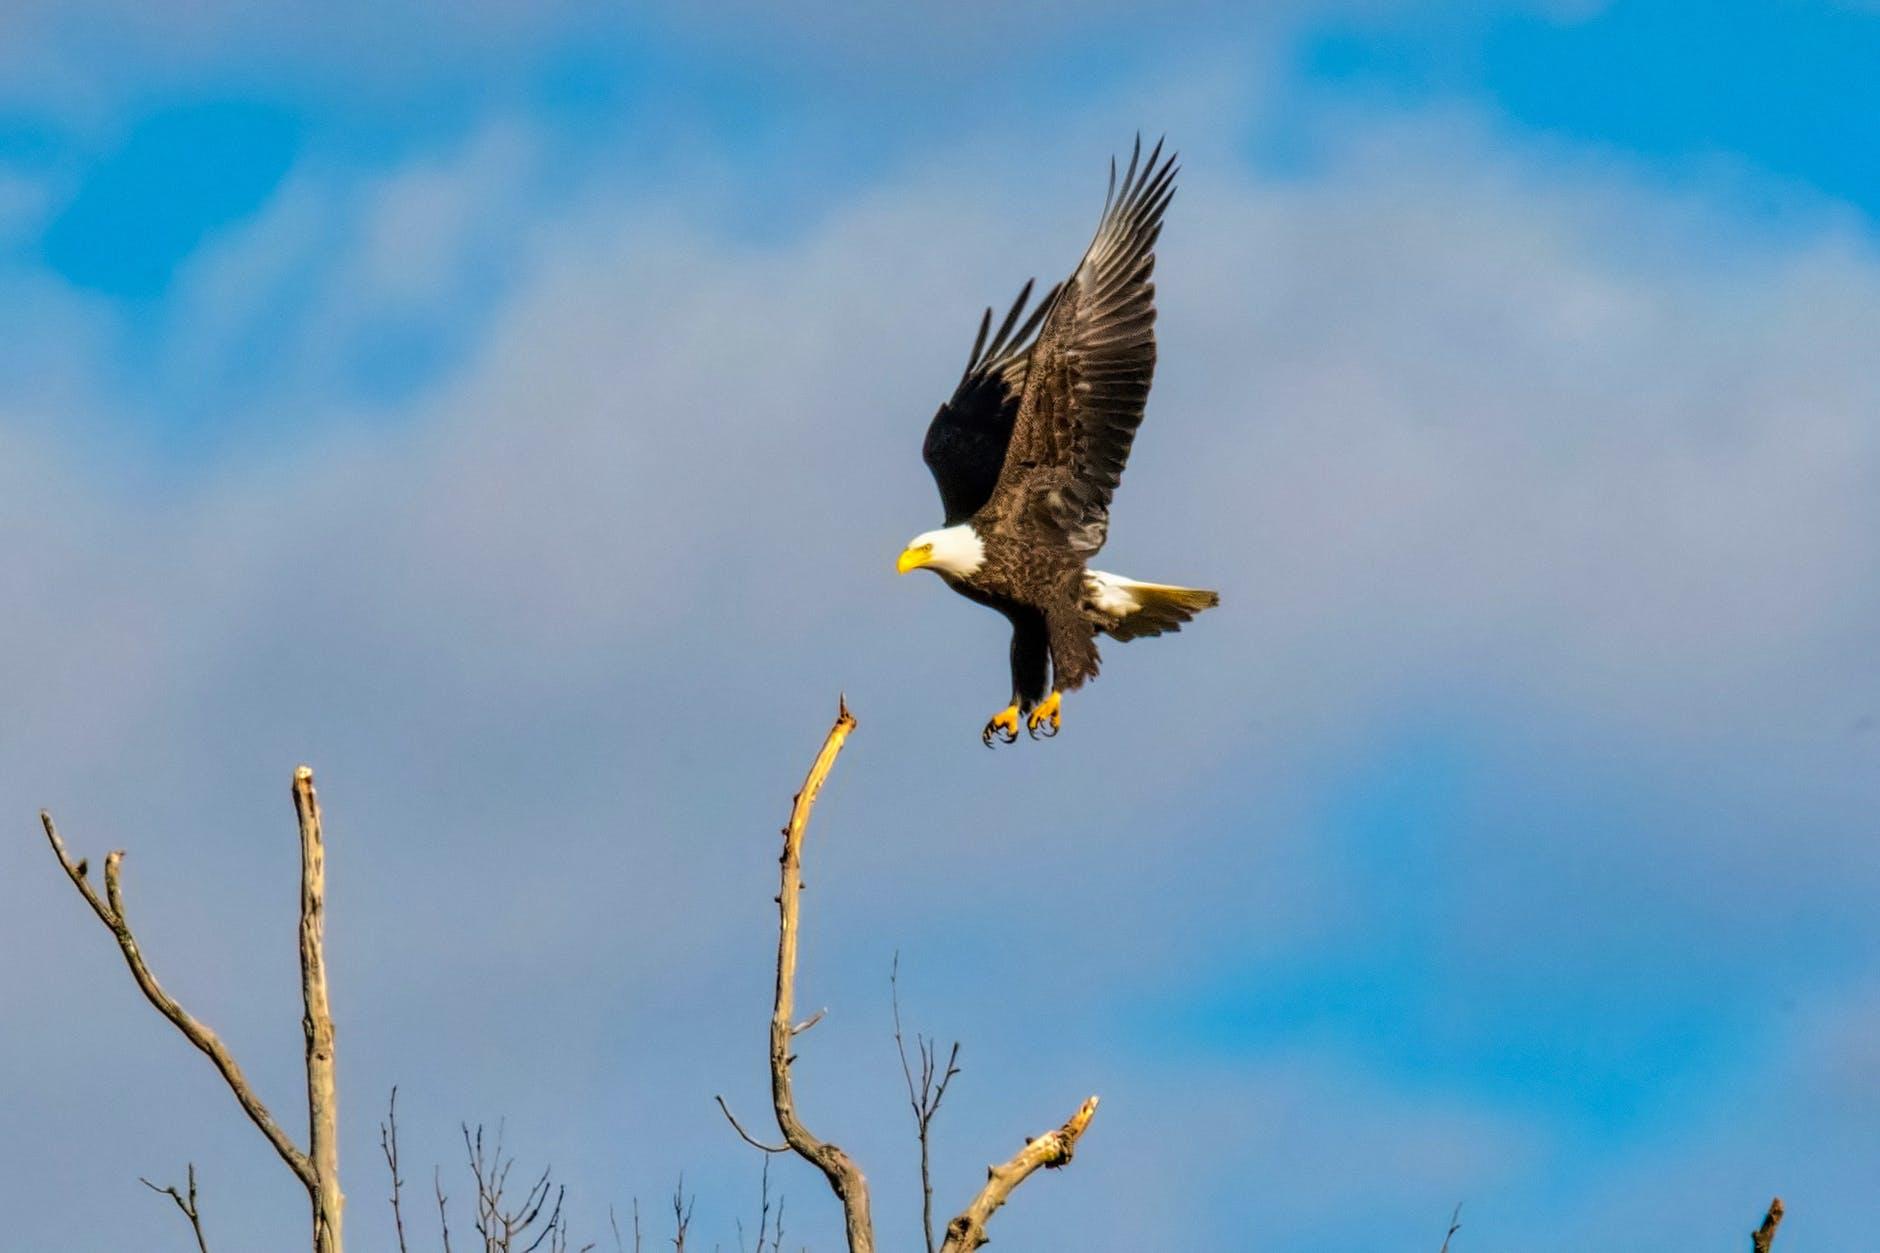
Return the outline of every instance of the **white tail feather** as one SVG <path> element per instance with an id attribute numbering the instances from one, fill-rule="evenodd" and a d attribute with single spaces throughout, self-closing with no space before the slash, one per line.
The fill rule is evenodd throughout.
<path id="1" fill-rule="evenodd" d="M 1201 611 L 1219 604 L 1218 593 L 1208 590 L 1142 582 L 1101 571 L 1085 571 L 1085 610 L 1097 627 L 1120 642 L 1175 631 Z"/>

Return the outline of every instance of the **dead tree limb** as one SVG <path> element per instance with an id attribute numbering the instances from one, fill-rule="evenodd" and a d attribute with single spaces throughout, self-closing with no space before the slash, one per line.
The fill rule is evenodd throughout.
<path id="1" fill-rule="evenodd" d="M 299 935 L 309 1117 L 309 1151 L 302 1151 L 257 1096 L 238 1063 L 217 1035 L 170 996 L 148 967 L 126 916 L 121 885 L 122 849 L 106 856 L 102 899 L 88 878 L 88 860 L 71 861 L 49 811 L 40 814 L 52 851 L 75 888 L 116 941 L 131 974 L 144 996 L 190 1043 L 210 1059 L 246 1114 L 309 1193 L 315 1253 L 342 1253 L 343 1195 L 339 1185 L 337 1146 L 337 1095 L 334 1071 L 334 1034 L 324 970 L 324 853 L 322 828 L 311 768 L 301 766 L 294 772 L 293 795 L 299 822 L 302 873 Z"/>
<path id="2" fill-rule="evenodd" d="M 197 1203 L 197 1188 L 193 1162 L 187 1165 L 186 1195 L 178 1191 L 174 1185 L 160 1187 L 146 1178 L 140 1177 L 140 1182 L 153 1191 L 169 1197 L 190 1223 L 199 1253 L 209 1253 Z"/>
<path id="3" fill-rule="evenodd" d="M 937 1041 L 916 1032 L 920 1077 L 917 1085 L 906 1048 L 901 1022 L 898 993 L 898 951 L 890 967 L 891 1007 L 894 1039 L 906 1086 L 909 1103 L 915 1121 L 919 1151 L 922 1195 L 922 1232 L 927 1253 L 935 1253 L 936 1243 L 932 1219 L 933 1195 L 931 1180 L 931 1128 L 951 1081 L 960 1073 L 957 1063 L 960 1047 L 958 1040 L 952 1044 L 944 1068 L 938 1064 Z"/>
<path id="4" fill-rule="evenodd" d="M 315 1248 L 321 1253 L 340 1253 L 344 1200 L 338 1172 L 338 1098 L 335 1064 L 335 1032 L 329 1001 L 324 959 L 325 887 L 323 827 L 311 768 L 301 764 L 294 773 L 293 794 L 300 829 L 301 879 L 299 943 L 304 1015 L 305 1061 L 309 1114 L 309 1156 L 314 1174 Z"/>
<path id="5" fill-rule="evenodd" d="M 799 938 L 802 845 L 810 817 L 821 788 L 857 721 L 840 701 L 838 715 L 794 801 L 788 824 L 784 827 L 779 897 L 780 922 L 774 1008 L 770 1032 L 770 1062 L 773 1103 L 780 1131 L 791 1149 L 822 1171 L 843 1207 L 849 1253 L 874 1253 L 874 1238 L 867 1182 L 861 1169 L 842 1149 L 813 1135 L 797 1115 L 790 1070 L 793 1058 L 789 1048 L 794 1033 L 795 983 Z"/>
<path id="6" fill-rule="evenodd" d="M 992 1216 L 1009 1198 L 1011 1193 L 1039 1168 L 1056 1169 L 1071 1162 L 1077 1143 L 1096 1111 L 1099 1099 L 1093 1095 L 1060 1127 L 1029 1141 L 1025 1148 L 1005 1163 L 989 1167 L 987 1182 L 964 1210 L 949 1223 L 941 1253 L 968 1253 L 989 1241 L 984 1227 Z"/>
<path id="7" fill-rule="evenodd" d="M 787 1146 L 822 1171 L 844 1209 L 848 1253 L 875 1253 L 867 1181 L 859 1166 L 839 1148 L 812 1135 L 797 1114 L 791 1079 L 791 1040 L 803 1029 L 794 1025 L 796 968 L 798 958 L 802 884 L 801 874 L 804 837 L 817 798 L 856 721 L 843 700 L 836 721 L 828 733 L 793 804 L 788 824 L 783 828 L 783 851 L 780 859 L 779 930 L 775 1000 L 770 1029 L 770 1060 L 773 1106 Z M 1099 1103 L 1093 1095 L 1062 1125 L 1028 1142 L 1026 1147 L 1007 1162 L 989 1168 L 987 1182 L 964 1211 L 951 1221 L 939 1253 L 966 1253 L 986 1243 L 985 1225 L 1016 1188 L 1040 1168 L 1057 1168 L 1069 1162 Z"/>
<path id="8" fill-rule="evenodd" d="M 1461 1204 L 1459 1201 L 1455 1207 L 1439 1253 L 1450 1253 L 1451 1240 L 1461 1230 L 1460 1215 Z"/>
<path id="9" fill-rule="evenodd" d="M 715 1095 L 714 1099 L 733 1129 L 745 1143 L 767 1154 L 779 1154 L 792 1151 L 789 1145 L 773 1145 L 760 1140 L 751 1135 L 742 1125 L 729 1108 L 722 1095 Z"/>
<path id="10" fill-rule="evenodd" d="M 1785 1215 L 1785 1208 L 1781 1199 L 1777 1197 L 1772 1199 L 1761 1225 L 1752 1235 L 1752 1253 L 1770 1253 L 1776 1232 Z"/>
<path id="11" fill-rule="evenodd" d="M 452 1249 L 448 1219 L 448 1198 L 441 1187 L 441 1167 L 434 1167 L 434 1194 L 439 1216 L 441 1238 L 443 1253 L 452 1253 Z"/>
<path id="12" fill-rule="evenodd" d="M 388 1121 L 381 1124 L 381 1150 L 386 1161 L 391 1184 L 390 1203 L 394 1216 L 398 1253 L 408 1253 L 406 1236 L 402 1213 L 402 1180 L 400 1168 L 398 1126 L 396 1119 L 396 1101 L 398 1089 L 393 1085 L 388 1103 Z"/>

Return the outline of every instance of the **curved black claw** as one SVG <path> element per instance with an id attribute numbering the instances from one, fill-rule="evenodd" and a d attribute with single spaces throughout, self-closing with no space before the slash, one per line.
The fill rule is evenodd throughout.
<path id="1" fill-rule="evenodd" d="M 1017 706 L 1012 706 L 994 715 L 987 723 L 982 731 L 982 743 L 989 748 L 993 747 L 995 739 L 1007 744 L 1014 743 L 1017 738 L 1018 716 Z"/>
<path id="2" fill-rule="evenodd" d="M 1056 691 L 1028 711 L 1026 720 L 1028 733 L 1034 740 L 1054 738 L 1060 729 L 1061 719 L 1061 694 Z"/>

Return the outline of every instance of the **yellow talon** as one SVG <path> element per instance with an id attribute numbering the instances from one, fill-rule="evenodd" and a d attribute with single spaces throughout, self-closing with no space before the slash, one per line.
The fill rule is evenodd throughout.
<path id="1" fill-rule="evenodd" d="M 1005 743 L 1015 742 L 1018 733 L 1019 721 L 1019 709 L 1016 703 L 995 714 L 988 722 L 982 732 L 982 742 L 991 747 L 995 735 Z"/>
<path id="2" fill-rule="evenodd" d="M 1031 711 L 1028 717 L 1028 733 L 1034 738 L 1039 738 L 1042 728 L 1048 724 L 1049 731 L 1042 731 L 1044 738 L 1055 736 L 1060 728 L 1061 720 L 1061 692 L 1054 691 Z"/>

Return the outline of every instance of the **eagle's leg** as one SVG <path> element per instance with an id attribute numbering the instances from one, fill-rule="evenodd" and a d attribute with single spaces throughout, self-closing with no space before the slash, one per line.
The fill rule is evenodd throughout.
<path id="1" fill-rule="evenodd" d="M 1032 738 L 1052 738 L 1058 733 L 1061 723 L 1061 692 L 1054 690 L 1046 699 L 1035 706 L 1030 712 L 1027 719 L 1027 729 Z"/>
<path id="2" fill-rule="evenodd" d="M 1032 607 L 1014 604 L 1003 609 L 1012 623 L 1013 631 L 1010 654 L 1012 685 L 1011 704 L 992 717 L 982 733 L 982 741 L 990 748 L 995 737 L 1007 744 L 1015 742 L 1018 736 L 1021 718 L 1040 704 L 1048 686 L 1048 638 L 1044 615 Z"/>

